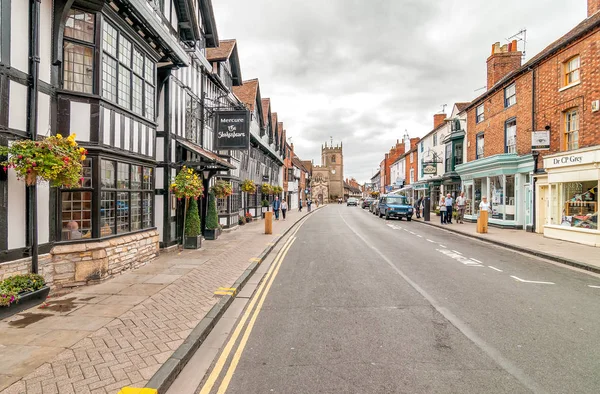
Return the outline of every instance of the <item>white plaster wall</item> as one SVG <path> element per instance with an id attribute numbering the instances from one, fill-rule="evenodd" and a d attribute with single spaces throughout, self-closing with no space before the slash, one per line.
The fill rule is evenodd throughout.
<path id="1" fill-rule="evenodd" d="M 164 131 L 164 124 L 165 120 L 164 111 L 164 89 L 162 89 L 160 93 L 158 102 L 158 106 L 156 110 L 157 114 L 158 131 Z"/>
<path id="2" fill-rule="evenodd" d="M 143 125 L 142 124 L 141 135 L 141 152 L 142 154 L 146 154 L 146 145 L 148 130 L 147 126 Z"/>
<path id="3" fill-rule="evenodd" d="M 104 110 L 103 108 L 103 143 L 107 145 L 111 145 L 110 136 L 110 110 L 105 108 Z"/>
<path id="4" fill-rule="evenodd" d="M 8 249 L 20 248 L 26 246 L 26 204 L 25 183 L 16 179 L 16 172 L 12 169 L 8 169 L 8 216 L 7 220 L 8 230 Z"/>
<path id="5" fill-rule="evenodd" d="M 164 161 L 164 138 L 162 137 L 157 137 L 156 140 L 156 160 L 160 162 Z"/>
<path id="6" fill-rule="evenodd" d="M 125 122 L 124 127 L 124 144 L 123 148 L 129 151 L 131 148 L 131 142 L 130 144 L 131 134 L 130 127 L 131 123 L 129 118 L 125 118 L 124 121 Z"/>
<path id="7" fill-rule="evenodd" d="M 29 13 L 29 1 L 21 0 L 11 1 L 11 31 L 12 43 L 10 48 L 11 60 L 11 67 L 19 70 L 28 74 L 28 57 Z M 12 99 L 12 86 L 11 88 L 11 101 Z"/>
<path id="8" fill-rule="evenodd" d="M 153 129 L 149 128 L 148 129 L 148 136 L 149 140 L 148 147 L 148 156 L 153 156 L 154 152 L 155 135 L 155 131 Z"/>
<path id="9" fill-rule="evenodd" d="M 155 169 L 155 187 L 156 189 L 160 189 L 164 188 L 164 169 L 159 167 Z"/>
<path id="10" fill-rule="evenodd" d="M 139 153 L 139 126 L 138 122 L 134 121 L 133 124 L 133 151 L 137 153 Z"/>
<path id="11" fill-rule="evenodd" d="M 52 28 L 53 0 L 42 0 L 40 7 L 40 55 L 39 78 L 46 83 L 50 83 L 51 65 L 52 34 Z M 22 2 L 26 1 L 21 0 Z"/>
<path id="12" fill-rule="evenodd" d="M 39 182 L 37 188 L 38 225 L 38 244 L 43 244 L 49 242 L 49 232 L 50 228 L 49 211 L 50 189 L 49 184 L 45 182 Z"/>
<path id="13" fill-rule="evenodd" d="M 173 79 L 171 79 L 170 84 L 171 87 L 170 92 L 170 101 L 169 99 L 170 104 L 169 106 L 171 114 L 170 119 L 171 126 L 170 127 L 170 132 L 172 133 L 176 133 L 175 126 L 175 116 L 177 116 L 178 115 L 174 112 L 175 106 L 175 99 L 176 97 L 175 92 L 177 88 L 177 86 Z"/>
<path id="14" fill-rule="evenodd" d="M 72 101 L 70 103 L 71 110 L 70 119 L 70 132 L 76 134 L 76 141 L 86 142 L 90 141 L 90 116 L 91 110 L 89 104 Z M 105 139 L 105 143 L 110 143 L 106 136 L 106 131 L 110 129 L 110 111 L 105 109 L 105 122 L 104 127 Z"/>
<path id="15" fill-rule="evenodd" d="M 115 113 L 115 124 L 114 129 L 115 127 L 114 134 L 114 138 L 115 138 L 114 142 L 114 146 L 118 148 L 121 148 L 121 115 L 117 113 Z"/>
<path id="16" fill-rule="evenodd" d="M 37 121 L 38 135 L 42 135 L 46 136 L 50 135 L 50 96 L 40 92 L 38 96 L 38 117 Z"/>
<path id="17" fill-rule="evenodd" d="M 164 205 L 164 195 L 155 195 L 155 223 L 157 228 L 159 232 L 159 239 L 162 243 L 164 241 L 163 237 L 164 229 L 163 225 L 164 221 L 163 219 Z"/>
<path id="18" fill-rule="evenodd" d="M 26 130 L 27 116 L 27 87 L 13 81 L 10 81 L 10 91 L 9 112 L 8 127 L 14 129 L 24 131 Z"/>

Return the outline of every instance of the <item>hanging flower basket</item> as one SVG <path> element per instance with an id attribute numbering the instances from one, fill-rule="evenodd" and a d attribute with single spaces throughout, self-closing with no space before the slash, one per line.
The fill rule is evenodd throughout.
<path id="1" fill-rule="evenodd" d="M 72 134 L 64 139 L 60 133 L 55 136 L 50 136 L 38 141 L 28 140 L 20 140 L 7 147 L 0 146 L 0 156 L 7 156 L 7 160 L 1 163 L 5 172 L 10 168 L 15 169 L 18 179 L 25 181 L 28 186 L 34 185 L 39 181 L 47 181 L 54 187 L 63 187 L 70 188 L 79 185 L 82 173 L 82 163 L 86 158 L 87 151 L 79 146 L 75 140 L 76 135 Z"/>
<path id="2" fill-rule="evenodd" d="M 217 180 L 215 184 L 215 185 L 212 186 L 211 190 L 214 194 L 216 198 L 222 199 L 227 197 L 233 194 L 233 187 L 231 183 L 223 180 Z"/>
<path id="3" fill-rule="evenodd" d="M 261 187 L 261 193 L 267 195 L 272 194 L 272 189 L 271 185 L 264 183 L 263 183 Z"/>
<path id="4" fill-rule="evenodd" d="M 170 187 L 170 189 L 178 199 L 188 198 L 192 198 L 196 199 L 204 193 L 204 188 L 201 179 L 195 171 L 184 166 L 177 175 Z"/>
<path id="5" fill-rule="evenodd" d="M 275 185 L 276 186 L 272 186 L 272 193 L 277 195 L 282 193 L 283 192 L 283 188 L 281 186 Z"/>
<path id="6" fill-rule="evenodd" d="M 255 193 L 257 188 L 255 183 L 251 180 L 247 179 L 243 181 L 241 185 L 241 190 L 244 192 L 252 194 Z"/>

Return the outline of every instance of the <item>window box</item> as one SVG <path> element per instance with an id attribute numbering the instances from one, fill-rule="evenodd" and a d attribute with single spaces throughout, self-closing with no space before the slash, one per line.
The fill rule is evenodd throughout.
<path id="1" fill-rule="evenodd" d="M 202 237 L 203 236 L 200 235 L 193 237 L 186 236 L 184 240 L 184 248 L 187 249 L 197 249 L 201 248 L 201 243 Z"/>
<path id="2" fill-rule="evenodd" d="M 217 240 L 220 232 L 219 229 L 205 229 L 204 238 L 207 240 Z"/>
<path id="3" fill-rule="evenodd" d="M 50 289 L 48 286 L 44 286 L 44 287 L 36 291 L 20 294 L 18 302 L 14 302 L 7 306 L 0 307 L 0 320 L 4 319 L 13 315 L 40 304 L 45 301 L 49 293 Z"/>

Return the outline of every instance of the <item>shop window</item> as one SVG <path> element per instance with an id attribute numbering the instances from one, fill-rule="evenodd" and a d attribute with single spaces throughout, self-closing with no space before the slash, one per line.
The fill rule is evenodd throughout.
<path id="1" fill-rule="evenodd" d="M 140 192 L 131 193 L 131 231 L 134 231 L 142 229 L 142 195 Z"/>
<path id="2" fill-rule="evenodd" d="M 565 136 L 566 150 L 574 150 L 579 148 L 579 116 L 578 109 L 572 109 L 565 112 Z"/>
<path id="3" fill-rule="evenodd" d="M 515 220 L 516 216 L 515 191 L 515 175 L 507 175 L 505 179 L 505 188 L 506 192 L 505 201 L 505 220 Z"/>
<path id="4" fill-rule="evenodd" d="M 117 195 L 117 234 L 129 232 L 129 216 L 130 212 L 129 193 L 125 192 L 118 192 Z"/>
<path id="5" fill-rule="evenodd" d="M 563 66 L 564 72 L 564 87 L 580 81 L 580 57 L 579 55 L 572 58 L 565 62 Z"/>
<path id="6" fill-rule="evenodd" d="M 598 185 L 598 181 L 586 181 L 580 182 L 563 183 L 552 185 L 551 193 L 557 195 L 552 197 L 553 201 L 556 196 L 556 206 L 560 210 L 560 214 L 553 215 L 551 223 L 567 227 L 597 230 Z"/>
<path id="7" fill-rule="evenodd" d="M 484 158 L 485 157 L 484 150 L 484 133 L 480 133 L 476 135 L 476 159 Z"/>
<path id="8" fill-rule="evenodd" d="M 115 192 L 101 192 L 100 197 L 101 197 L 100 208 L 100 214 L 101 226 L 100 233 L 101 237 L 107 236 L 113 234 L 115 226 Z"/>
<path id="9" fill-rule="evenodd" d="M 517 153 L 517 145 L 516 136 L 517 130 L 516 119 L 509 119 L 505 124 L 505 153 Z"/>
<path id="10" fill-rule="evenodd" d="M 63 88 L 67 90 L 92 94 L 93 90 L 94 60 L 95 44 L 94 40 L 95 30 L 95 15 L 75 9 L 70 9 L 65 23 L 63 49 Z"/>
<path id="11" fill-rule="evenodd" d="M 484 104 L 480 104 L 482 105 L 477 106 L 476 111 L 476 123 L 479 123 L 485 120 L 484 112 Z"/>
<path id="12" fill-rule="evenodd" d="M 487 186 L 487 178 L 478 178 L 474 180 L 473 189 L 474 195 L 474 202 L 473 207 L 475 214 L 479 214 L 479 206 L 482 200 L 482 196 L 486 194 Z"/>
<path id="13" fill-rule="evenodd" d="M 468 184 L 470 185 L 465 185 L 465 190 L 464 188 L 466 201 L 465 210 L 465 215 L 473 215 L 474 211 L 473 206 L 473 184 Z"/>
<path id="14" fill-rule="evenodd" d="M 61 191 L 61 240 L 73 240 L 91 237 L 92 225 L 92 159 L 86 159 L 83 163 L 83 167 L 82 178 L 78 187 L 68 190 Z"/>
<path id="15" fill-rule="evenodd" d="M 504 89 L 504 98 L 505 108 L 507 108 L 515 104 L 516 102 L 516 87 L 515 83 L 511 84 L 511 85 Z"/>
<path id="16" fill-rule="evenodd" d="M 227 198 L 218 198 L 217 201 L 217 211 L 220 213 L 226 213 L 228 212 L 227 205 Z"/>
<path id="17" fill-rule="evenodd" d="M 491 204 L 492 213 L 491 217 L 497 219 L 504 219 L 504 202 L 503 204 L 504 197 L 503 176 L 492 176 L 494 177 L 489 177 L 490 193 L 488 200 Z"/>

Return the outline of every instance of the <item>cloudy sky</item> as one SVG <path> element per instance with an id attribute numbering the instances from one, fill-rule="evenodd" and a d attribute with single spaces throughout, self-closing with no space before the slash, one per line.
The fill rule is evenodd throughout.
<path id="1" fill-rule="evenodd" d="M 448 104 L 447 113 L 454 102 L 469 101 L 481 94 L 486 83 L 486 59 L 494 42 L 507 43 L 506 39 L 523 28 L 527 29 L 526 61 L 587 17 L 587 2 L 583 0 L 290 0 L 212 0 L 220 39 L 237 38 L 243 79 L 259 78 L 262 98 L 269 97 L 294 144 L 296 153 L 304 160 L 312 159 L 319 165 L 321 144 L 333 137 L 335 143 L 343 140 L 345 175 L 363 182 L 368 181 L 390 147 L 408 131 L 411 137 L 421 137 L 432 129 L 433 114 L 440 112 L 443 104 Z"/>

